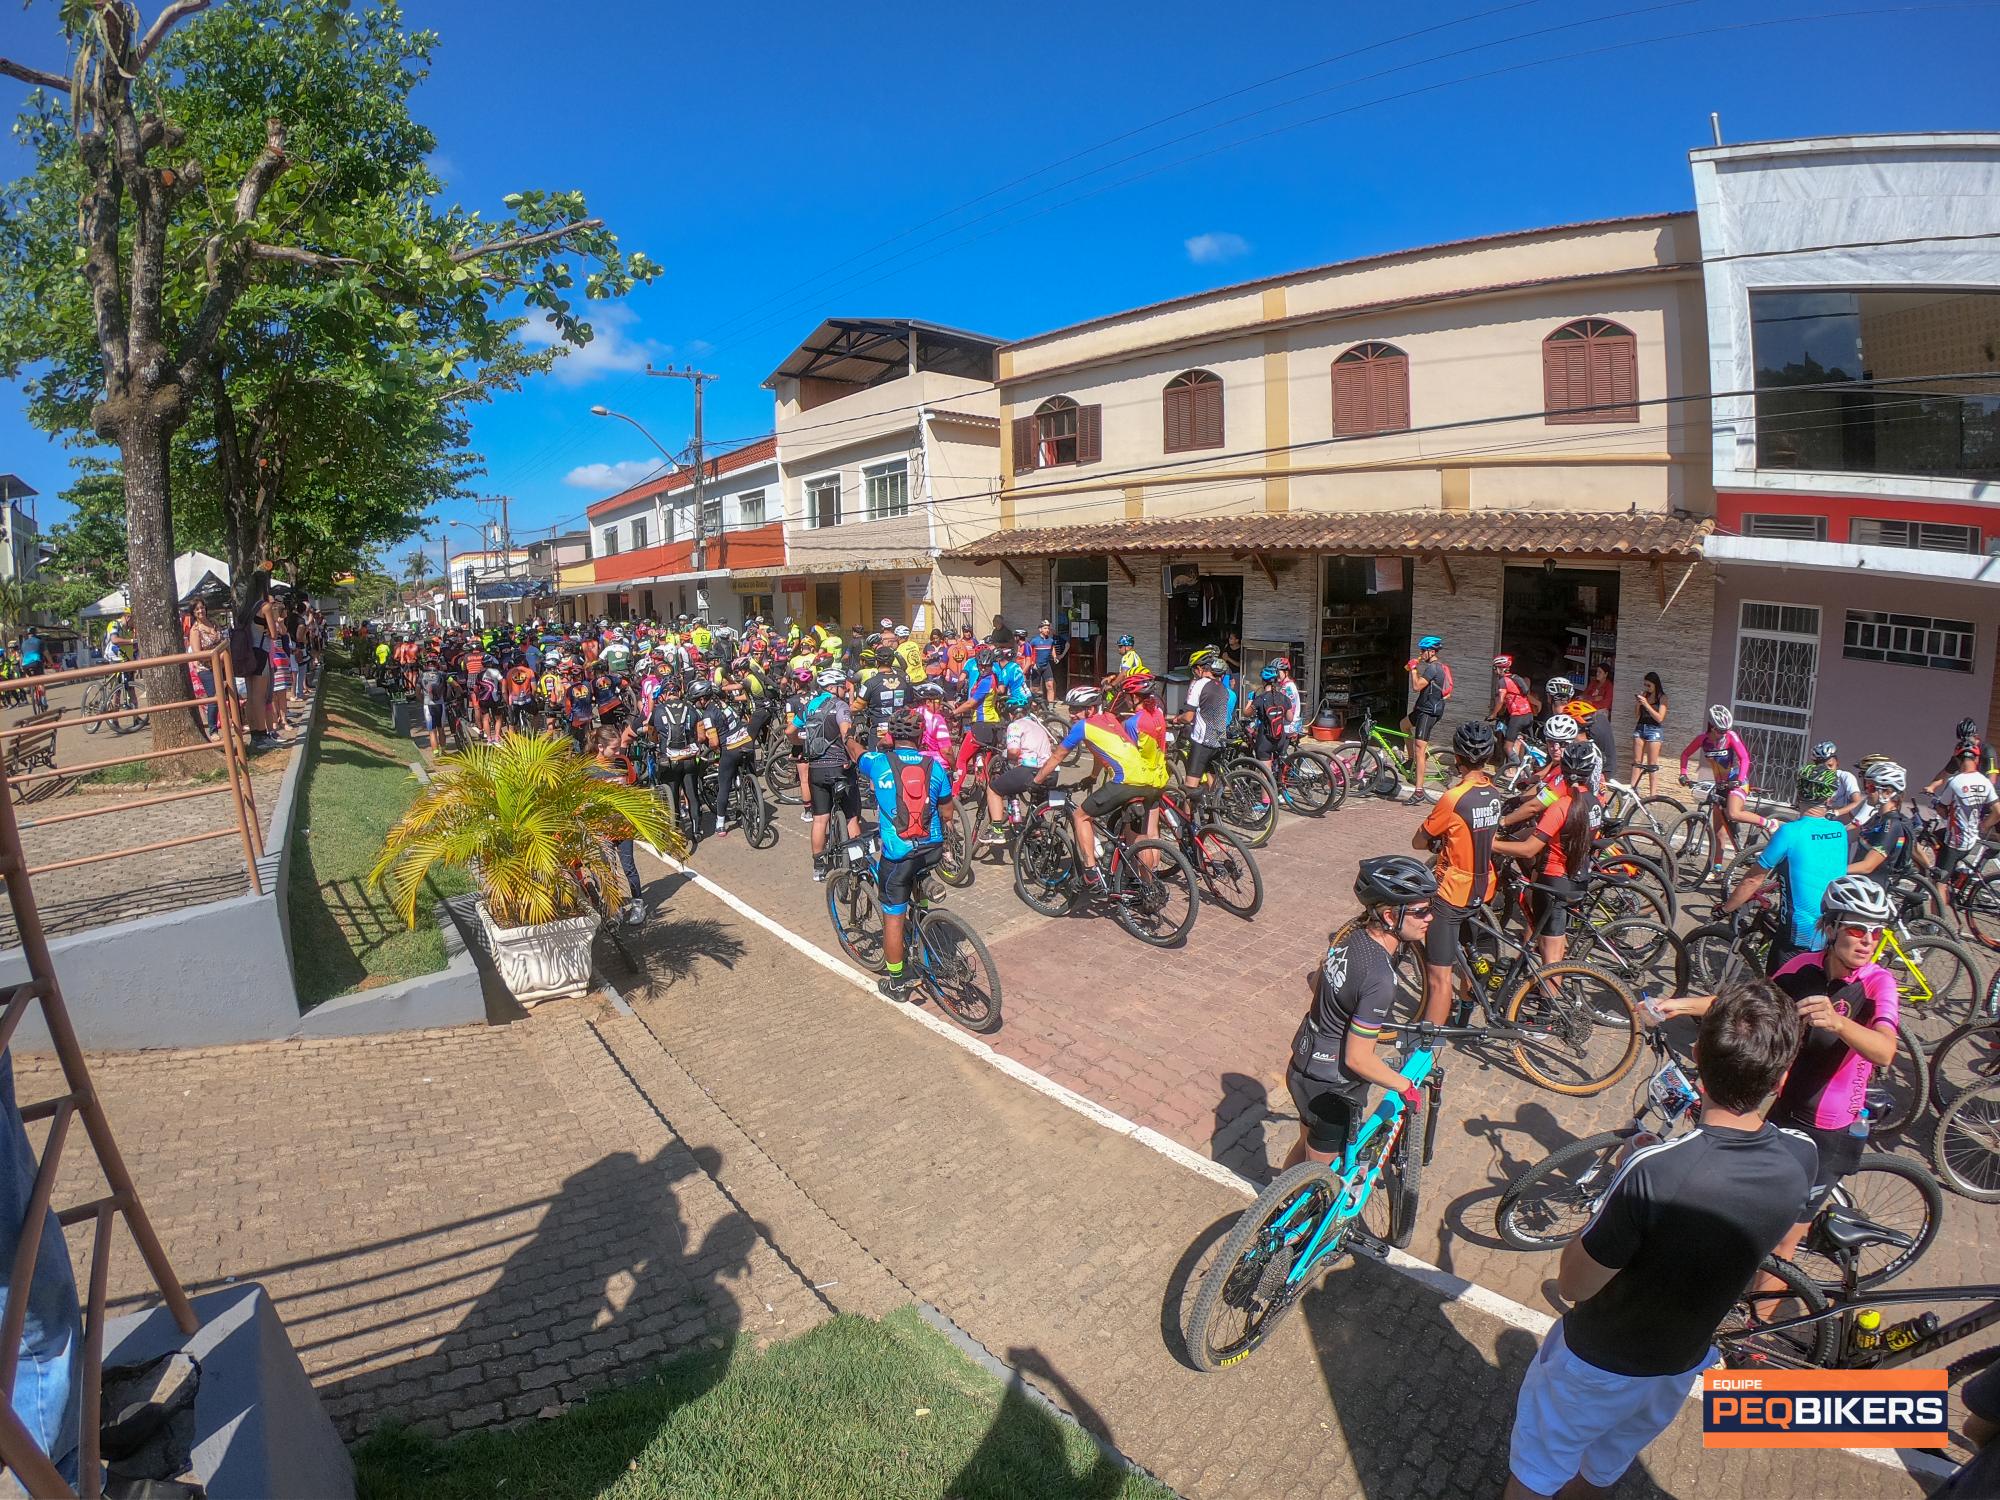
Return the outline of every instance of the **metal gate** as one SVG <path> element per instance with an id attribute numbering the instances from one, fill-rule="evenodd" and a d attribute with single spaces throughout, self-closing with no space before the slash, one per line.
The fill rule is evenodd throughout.
<path id="1" fill-rule="evenodd" d="M 906 612 L 904 584 L 900 574 L 886 577 L 871 577 L 870 582 L 870 598 L 874 616 L 863 622 L 864 632 L 872 634 L 881 620 L 887 619 L 893 624 L 909 624 Z"/>
<path id="2" fill-rule="evenodd" d="M 1809 743 L 1820 636 L 1820 611 L 1817 607 L 1746 601 L 1740 605 L 1732 704 L 1736 730 L 1752 754 L 1754 779 L 1760 788 L 1787 798 L 1791 791 L 1791 772 L 1804 763 Z"/>

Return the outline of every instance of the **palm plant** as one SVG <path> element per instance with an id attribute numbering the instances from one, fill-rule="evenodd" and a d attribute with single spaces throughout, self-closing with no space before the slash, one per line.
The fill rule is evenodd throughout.
<path id="1" fill-rule="evenodd" d="M 470 869 L 494 924 L 504 928 L 534 926 L 581 915 L 585 901 L 572 871 L 589 873 L 603 892 L 620 888 L 606 842 L 635 835 L 670 854 L 685 854 L 686 841 L 650 790 L 593 775 L 594 763 L 554 737 L 507 733 L 498 744 L 477 744 L 442 758 L 428 789 L 390 831 L 369 880 L 383 887 L 397 912 L 414 927 L 418 895 L 434 869 L 456 866 Z"/>

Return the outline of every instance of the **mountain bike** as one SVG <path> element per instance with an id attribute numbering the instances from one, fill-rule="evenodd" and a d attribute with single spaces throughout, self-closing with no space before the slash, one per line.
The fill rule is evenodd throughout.
<path id="1" fill-rule="evenodd" d="M 1403 783 L 1413 781 L 1414 766 L 1411 736 L 1400 730 L 1383 727 L 1374 720 L 1372 706 L 1365 705 L 1356 738 L 1334 749 L 1330 761 L 1342 776 L 1349 795 L 1372 795 L 1392 800 L 1399 796 Z M 1434 794 L 1450 786 L 1453 774 L 1449 757 L 1434 745 L 1427 752 L 1425 789 Z"/>
<path id="2" fill-rule="evenodd" d="M 1047 785 L 1025 818 L 1012 846 L 1015 891 L 1032 910 L 1049 917 L 1067 916 L 1089 903 L 1100 904 L 1121 927 L 1144 943 L 1162 948 L 1182 945 L 1198 916 L 1197 876 L 1180 850 L 1167 842 L 1141 838 L 1128 842 L 1123 833 L 1143 826 L 1142 803 L 1127 804 L 1115 818 L 1095 823 L 1097 866 L 1102 877 L 1101 893 L 1090 890 L 1070 819 L 1071 790 Z"/>
<path id="3" fill-rule="evenodd" d="M 1270 759 L 1265 763 L 1283 805 L 1301 816 L 1318 817 L 1339 807 L 1345 800 L 1347 783 L 1344 776 L 1335 768 L 1330 753 L 1305 747 L 1297 735 L 1286 735 L 1275 747 Z"/>
<path id="4" fill-rule="evenodd" d="M 1194 871 L 1201 886 L 1202 899 L 1248 921 L 1261 909 L 1264 893 L 1261 873 L 1246 840 L 1217 822 L 1197 796 L 1171 788 L 1162 795 L 1160 827 L 1163 840 L 1175 844 Z"/>
<path id="5" fill-rule="evenodd" d="M 905 925 L 905 972 L 915 976 L 919 989 L 956 1023 L 976 1033 L 991 1033 L 1001 1026 L 1001 986 L 998 971 L 982 941 L 965 920 L 937 905 L 938 895 L 928 874 L 917 882 Z M 841 947 L 853 961 L 877 973 L 886 972 L 879 879 L 880 842 L 877 835 L 843 842 L 840 865 L 826 882 L 827 911 Z"/>
<path id="6" fill-rule="evenodd" d="M 87 716 L 108 715 L 102 718 L 93 717 L 83 725 L 87 733 L 96 734 L 100 728 L 107 728 L 115 735 L 122 735 L 140 727 L 144 720 L 137 712 L 136 690 L 128 675 L 121 673 L 97 678 L 86 688 L 82 703 L 82 713 Z"/>
<path id="7" fill-rule="evenodd" d="M 739 765 L 732 784 L 731 805 L 727 812 L 730 821 L 740 828 L 751 848 L 762 850 L 777 843 L 778 833 L 756 777 L 752 774 L 748 765 Z M 718 824 L 725 815 L 725 810 L 715 807 L 719 786 L 719 761 L 713 754 L 704 754 L 701 758 L 701 772 L 697 787 L 697 813 L 701 807 L 715 808 Z"/>
<path id="8" fill-rule="evenodd" d="M 1420 1144 L 1399 1094 L 1386 1093 L 1362 1123 L 1338 1164 L 1303 1161 L 1280 1174 L 1236 1221 L 1201 1284 L 1184 1330 L 1185 1346 L 1196 1368 L 1207 1374 L 1237 1365 L 1260 1347 L 1309 1287 L 1344 1254 L 1358 1251 L 1383 1259 L 1389 1246 L 1406 1247 L 1414 1233 L 1423 1169 L 1432 1159 L 1444 1074 L 1434 1061 L 1434 1037 L 1419 1028 L 1400 1073 L 1428 1095 Z M 1385 1178 L 1388 1182 L 1378 1213 L 1380 1233 L 1363 1219 Z"/>
<path id="9" fill-rule="evenodd" d="M 1233 727 L 1209 766 L 1207 792 L 1212 796 L 1215 816 L 1238 831 L 1252 848 L 1263 848 L 1275 830 L 1278 810 L 1283 800 L 1270 770 L 1255 758 L 1238 725 Z M 1185 762 L 1190 742 L 1186 728 L 1174 726 L 1169 729 L 1168 748 L 1169 766 L 1175 780 L 1184 787 L 1196 788 L 1186 773 Z"/>

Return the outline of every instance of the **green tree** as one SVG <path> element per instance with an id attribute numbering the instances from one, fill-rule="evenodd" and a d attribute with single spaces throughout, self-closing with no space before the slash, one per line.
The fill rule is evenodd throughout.
<path id="1" fill-rule="evenodd" d="M 528 315 L 545 315 L 561 342 L 581 345 L 592 333 L 573 306 L 579 270 L 583 298 L 617 296 L 658 271 L 642 254 L 626 255 L 576 192 L 510 194 L 498 219 L 421 195 L 407 177 L 352 200 L 340 192 L 362 156 L 379 149 L 398 159 L 432 139 L 407 116 L 408 81 L 421 76 L 435 37 L 403 29 L 399 6 L 327 0 L 169 0 L 147 26 L 130 0 L 55 0 L 67 65 L 62 73 L 0 57 L 0 73 L 32 86 L 17 131 L 36 161 L 35 172 L 0 195 L 0 371 L 47 362 L 30 384 L 30 416 L 49 429 L 92 434 L 117 448 L 125 490 L 128 574 L 139 651 L 150 656 L 180 649 L 173 578 L 172 441 L 208 394 L 230 392 L 231 364 L 263 288 L 289 287 L 327 311 L 402 329 L 410 373 L 448 394 L 450 384 L 516 378 L 537 366 L 512 337 Z M 346 546 L 337 515 L 299 522 L 296 543 L 318 570 Z M 243 453 L 239 421 L 235 472 L 221 480 L 238 550 L 243 527 L 237 516 L 258 460 Z M 194 715 L 154 715 L 156 744 L 195 743 Z M 173 668 L 152 669 L 144 685 L 155 702 L 184 693 Z M 330 474 L 310 488 L 321 505 L 353 502 L 352 489 Z M 218 451 L 236 411 L 210 416 Z M 378 386 L 405 378 L 390 360 L 373 371 Z M 366 360 L 344 365 L 367 395 Z"/>

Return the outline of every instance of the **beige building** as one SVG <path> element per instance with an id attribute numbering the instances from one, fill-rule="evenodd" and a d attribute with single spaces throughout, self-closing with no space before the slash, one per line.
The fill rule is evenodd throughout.
<path id="1" fill-rule="evenodd" d="M 1241 633 L 1249 672 L 1280 652 L 1292 657 L 1309 700 L 1329 692 L 1394 724 L 1409 702 L 1403 667 L 1419 635 L 1441 633 L 1458 688 L 1447 723 L 1488 708 L 1493 654 L 1505 647 L 1534 678 L 1612 663 L 1621 724 L 1646 670 L 1666 677 L 1678 727 L 1700 711 L 1713 595 L 1700 547 L 1713 510 L 1705 400 L 1706 362 L 1702 280 L 1694 216 L 1683 212 L 1511 233 L 1314 268 L 1104 317 L 1002 347 L 996 356 L 1004 469 L 995 533 L 949 549 L 944 568 L 1001 569 L 1006 619 L 1031 626 L 1046 614 L 1069 629 L 1076 673 L 1102 671 L 1126 632 L 1153 668 L 1184 665 L 1190 650 Z"/>
<path id="2" fill-rule="evenodd" d="M 777 457 L 783 501 L 785 562 L 775 573 L 775 616 L 871 627 L 883 617 L 925 631 L 970 620 L 984 632 L 999 601 L 999 569 L 961 565 L 942 587 L 935 568 L 939 551 L 972 542 L 997 526 L 1000 429 L 993 363 L 997 339 L 909 320 L 828 319 L 790 355 L 765 382 L 774 390 Z"/>

